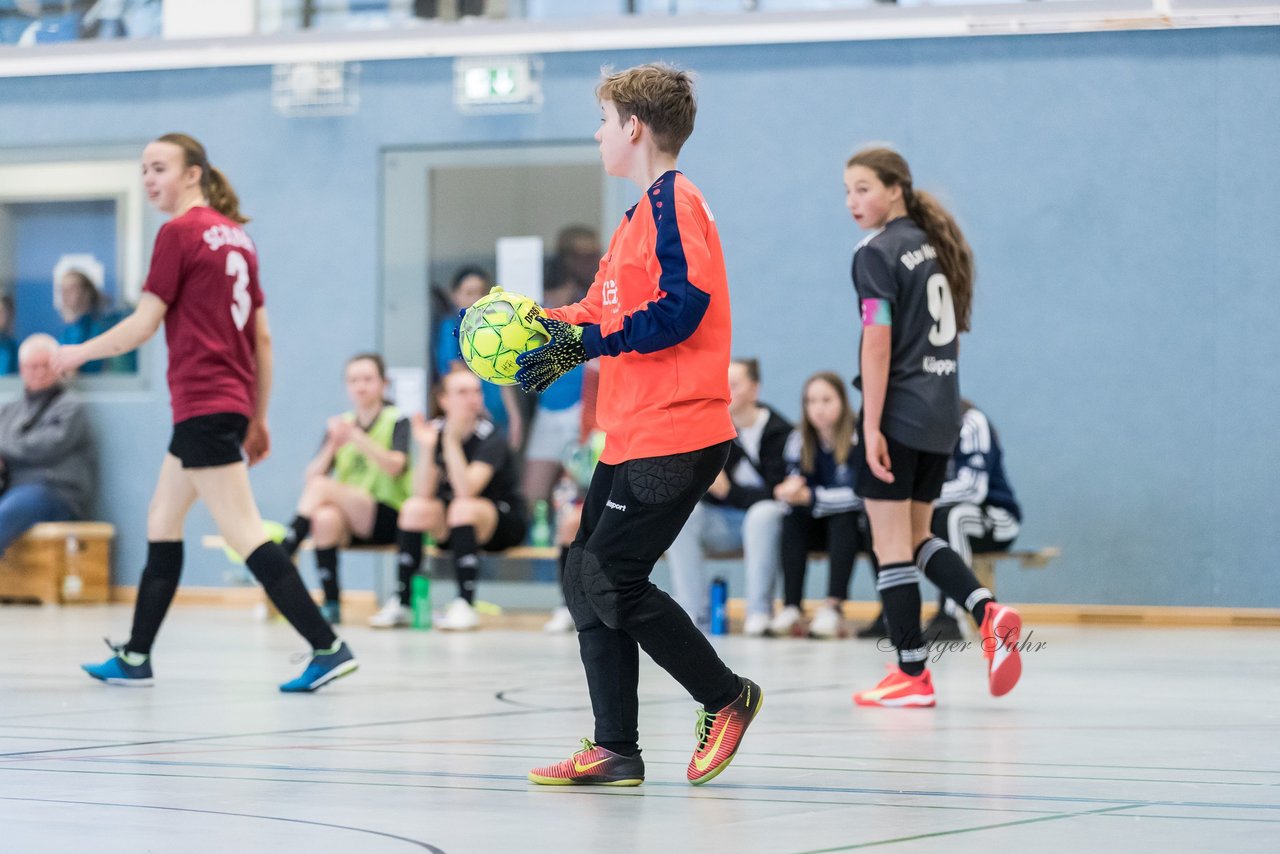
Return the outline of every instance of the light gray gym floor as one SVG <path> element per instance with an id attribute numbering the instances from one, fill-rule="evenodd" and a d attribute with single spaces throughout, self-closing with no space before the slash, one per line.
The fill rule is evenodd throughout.
<path id="1" fill-rule="evenodd" d="M 903 852 L 1280 851 L 1280 673 L 1273 630 L 1027 627 L 1044 648 L 1025 654 L 1024 681 L 1006 698 L 989 697 L 980 653 L 946 653 L 933 668 L 940 706 L 924 710 L 860 709 L 850 703 L 850 691 L 875 684 L 888 657 L 871 642 L 717 638 L 729 665 L 764 686 L 766 704 L 733 765 L 711 784 L 693 789 L 683 778 L 693 741 L 694 705 L 666 675 L 648 663 L 642 673 L 641 730 L 648 781 L 638 789 L 542 788 L 525 782 L 529 767 L 568 756 L 592 729 L 575 637 L 502 629 L 463 635 L 344 628 L 362 663 L 360 672 L 313 695 L 280 696 L 275 685 L 300 669 L 289 657 L 304 648 L 285 625 L 256 623 L 249 612 L 225 608 L 175 607 L 159 638 L 154 689 L 123 689 L 92 682 L 77 664 L 107 656 L 101 635 L 127 636 L 128 607 L 60 608 L 0 607 L 0 852 L 401 852 L 814 852 L 876 847 Z"/>

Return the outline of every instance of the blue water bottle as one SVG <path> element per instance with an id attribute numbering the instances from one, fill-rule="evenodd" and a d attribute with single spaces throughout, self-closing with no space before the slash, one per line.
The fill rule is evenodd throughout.
<path id="1" fill-rule="evenodd" d="M 710 630 L 712 635 L 722 635 L 727 634 L 728 628 L 727 603 L 728 598 L 727 581 L 722 577 L 716 577 L 711 581 L 710 592 Z"/>

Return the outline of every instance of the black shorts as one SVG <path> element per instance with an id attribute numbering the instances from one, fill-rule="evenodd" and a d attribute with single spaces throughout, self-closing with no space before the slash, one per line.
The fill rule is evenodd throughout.
<path id="1" fill-rule="evenodd" d="M 250 419 L 238 413 L 217 413 L 187 419 L 175 424 L 168 452 L 179 459 L 184 469 L 197 469 L 223 466 L 243 461 L 242 448 Z"/>
<path id="2" fill-rule="evenodd" d="M 527 524 L 522 507 L 514 507 L 506 501 L 494 501 L 498 516 L 494 534 L 487 542 L 480 544 L 481 550 L 489 552 L 499 552 L 522 544 L 527 534 Z M 449 551 L 449 541 L 447 538 L 437 545 L 442 550 Z"/>
<path id="3" fill-rule="evenodd" d="M 945 483 L 950 455 L 922 451 L 903 444 L 889 436 L 885 436 L 891 461 L 891 471 L 894 477 L 894 483 L 886 483 L 875 476 L 867 462 L 861 424 L 858 426 L 858 467 L 855 492 L 861 497 L 869 500 L 933 502 L 937 500 Z"/>
<path id="4" fill-rule="evenodd" d="M 382 545 L 395 544 L 397 540 L 398 528 L 398 510 L 382 503 L 377 503 L 376 507 L 374 524 L 370 536 L 366 538 L 352 535 L 350 542 L 352 546 Z"/>

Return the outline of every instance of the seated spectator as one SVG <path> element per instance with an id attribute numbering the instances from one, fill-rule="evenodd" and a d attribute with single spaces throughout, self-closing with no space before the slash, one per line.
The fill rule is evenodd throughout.
<path id="1" fill-rule="evenodd" d="M 15 317 L 15 307 L 12 295 L 4 292 L 0 297 L 0 375 L 8 375 L 16 373 L 18 368 L 18 347 L 17 342 L 13 335 L 13 329 Z"/>
<path id="2" fill-rule="evenodd" d="M 949 477 L 935 506 L 931 527 L 934 535 L 944 540 L 971 566 L 973 554 L 1009 551 L 1020 530 L 1021 511 L 1004 469 L 1002 448 L 997 433 L 984 414 L 969 401 L 962 399 L 962 430 L 949 467 Z M 923 631 L 929 640 L 962 640 L 957 604 L 940 593 L 938 612 Z"/>
<path id="3" fill-rule="evenodd" d="M 596 424 L 596 403 L 598 398 L 600 367 L 598 358 L 585 363 L 582 387 L 579 430 L 576 443 L 566 451 L 562 461 L 563 474 L 553 494 L 553 509 L 555 513 L 555 542 L 558 548 L 558 579 L 561 596 L 560 604 L 543 627 L 544 632 L 553 633 L 576 631 L 576 626 L 563 597 L 563 577 L 570 547 L 581 523 L 582 508 L 594 471 L 604 447 L 605 435 Z"/>
<path id="4" fill-rule="evenodd" d="M 600 267 L 603 250 L 598 231 L 586 225 L 570 225 L 561 229 L 557 236 L 555 256 L 546 268 L 544 292 L 544 306 L 565 305 L 577 302 L 585 297 Z"/>
<path id="5" fill-rule="evenodd" d="M 400 510 L 400 528 L 406 532 L 429 533 L 441 549 L 452 553 L 459 595 L 433 625 L 442 630 L 469 630 L 479 627 L 474 605 L 480 550 L 498 552 L 523 543 L 526 533 L 526 516 L 519 488 L 515 456 L 484 413 L 480 379 L 463 367 L 445 375 L 436 399 L 443 416 L 429 421 L 419 415 L 412 418 L 412 433 L 417 448 L 412 493 Z M 400 562 L 401 607 L 407 607 L 411 581 L 421 562 Z"/>
<path id="6" fill-rule="evenodd" d="M 755 637 L 765 633 L 773 607 L 773 581 L 777 573 L 781 527 L 786 505 L 773 499 L 774 490 L 782 483 L 787 470 L 783 454 L 791 426 L 779 413 L 759 402 L 760 371 L 756 359 L 734 359 L 729 368 L 730 414 L 739 433 L 731 445 L 725 467 L 693 511 L 667 553 L 674 597 L 701 627 L 709 625 L 709 587 L 703 571 L 704 553 L 743 551 L 746 587 L 747 615 L 744 632 Z"/>
<path id="7" fill-rule="evenodd" d="M 72 269 L 65 272 L 59 284 L 60 312 L 67 326 L 59 337 L 60 344 L 79 344 L 89 340 L 116 325 L 128 313 L 110 310 L 105 304 L 103 296 L 88 275 L 79 270 Z M 136 372 L 136 353 L 131 353 L 109 359 L 86 363 L 78 371 L 83 374 Z"/>
<path id="8" fill-rule="evenodd" d="M 19 350 L 20 372 L 24 388 L 22 397 L 0 408 L 0 555 L 32 526 L 40 522 L 66 521 L 86 518 L 95 492 L 95 463 L 93 445 L 83 407 L 73 394 L 65 391 L 50 363 L 58 344 L 51 336 L 41 333 L 26 338 Z"/>
<path id="9" fill-rule="evenodd" d="M 821 372 L 810 377 L 804 386 L 802 422 L 787 441 L 786 457 L 789 469 L 787 477 L 773 494 L 791 507 L 782 524 L 782 562 L 784 577 L 784 608 L 769 625 L 771 634 L 783 635 L 795 632 L 803 625 L 802 596 L 809 551 L 826 551 L 829 557 L 830 573 L 827 598 L 813 618 L 808 632 L 815 637 L 834 638 L 842 635 L 842 605 L 847 598 L 857 553 L 871 551 L 870 535 L 862 503 L 853 490 L 857 455 L 856 416 L 849 404 L 842 380 L 832 372 Z"/>
<path id="10" fill-rule="evenodd" d="M 325 598 L 321 611 L 332 624 L 341 622 L 338 548 L 350 545 L 384 545 L 398 542 L 398 513 L 409 492 L 411 478 L 409 456 L 410 424 L 393 405 L 386 402 L 388 384 L 382 357 L 371 352 L 354 355 L 345 366 L 345 385 L 354 409 L 330 419 L 319 451 L 306 468 L 305 485 L 282 546 L 292 558 L 309 533 L 315 543 L 315 559 Z"/>
<path id="11" fill-rule="evenodd" d="M 112 39 L 127 38 L 134 39 L 160 37 L 162 33 L 162 0 L 97 0 L 85 13 L 80 26 L 80 37 L 84 39 Z"/>
<path id="12" fill-rule="evenodd" d="M 15 19 L 18 28 L 6 38 L 20 47 L 29 47 L 37 45 L 73 41 L 78 37 L 78 14 L 70 8 L 70 4 L 47 4 L 39 0 L 14 0 L 8 4 L 19 17 Z"/>
<path id="13" fill-rule="evenodd" d="M 491 277 L 480 267 L 466 266 L 457 270 L 450 284 L 450 295 L 455 311 L 448 313 L 438 324 L 435 346 L 437 374 L 442 378 L 463 362 L 457 337 L 459 318 L 457 312 L 466 310 L 494 286 Z M 523 420 L 516 386 L 500 386 L 490 383 L 483 383 L 482 396 L 490 420 L 499 432 L 507 436 L 512 448 L 519 448 L 523 442 Z"/>

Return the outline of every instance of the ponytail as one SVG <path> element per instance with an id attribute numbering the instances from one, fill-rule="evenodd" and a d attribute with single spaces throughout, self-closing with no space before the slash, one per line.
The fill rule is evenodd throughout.
<path id="1" fill-rule="evenodd" d="M 970 328 L 970 316 L 973 291 L 974 267 L 972 251 L 955 220 L 931 193 L 914 190 L 908 184 L 904 189 L 904 199 L 909 217 L 923 230 L 937 254 L 937 260 L 950 286 L 953 301 L 958 332 L 967 332 Z"/>
<path id="2" fill-rule="evenodd" d="M 972 252 L 956 221 L 932 194 L 914 189 L 909 166 L 901 155 L 889 148 L 874 147 L 859 151 L 847 161 L 846 168 L 861 166 L 872 170 L 886 187 L 898 186 L 902 188 L 907 214 L 923 231 L 937 255 L 937 261 L 950 286 L 955 312 L 958 332 L 969 332 L 975 273 Z"/>
<path id="3" fill-rule="evenodd" d="M 242 214 L 239 209 L 239 201 L 238 196 L 224 174 L 216 168 L 209 165 L 206 172 L 207 178 L 202 180 L 210 206 L 228 218 L 243 225 L 251 220 Z"/>
<path id="4" fill-rule="evenodd" d="M 160 137 L 156 140 L 179 146 L 184 151 L 184 163 L 185 167 L 196 166 L 201 169 L 201 190 L 212 208 L 228 218 L 240 224 L 250 222 L 249 218 L 240 212 L 238 196 L 223 173 L 210 165 L 204 146 L 191 136 L 181 133 L 169 133 Z"/>

